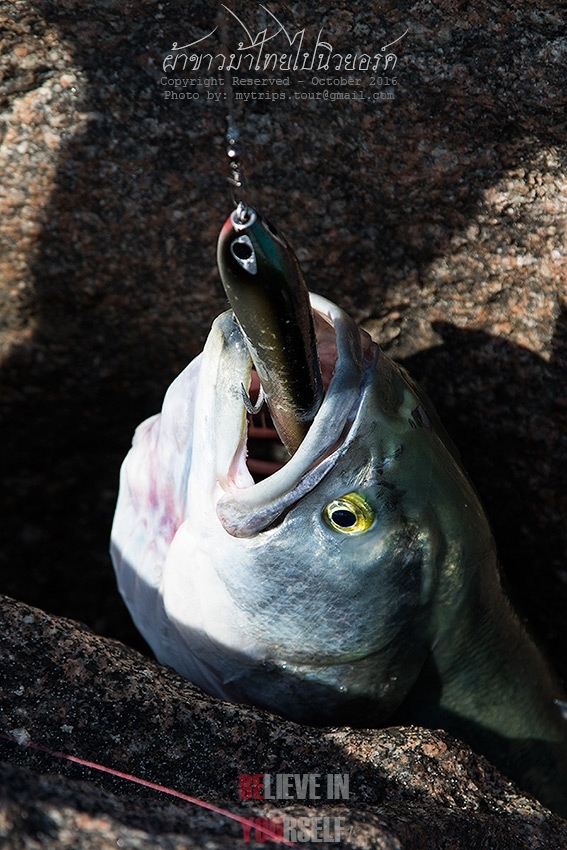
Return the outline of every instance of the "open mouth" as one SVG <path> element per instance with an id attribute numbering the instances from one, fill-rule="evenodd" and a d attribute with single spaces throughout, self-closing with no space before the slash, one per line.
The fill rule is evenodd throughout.
<path id="1" fill-rule="evenodd" d="M 280 441 L 266 406 L 265 404 L 257 414 L 248 414 L 247 465 L 255 484 L 282 468 L 289 458 L 289 455 Z M 255 404 L 257 396 L 250 392 L 251 399 Z"/>
<path id="2" fill-rule="evenodd" d="M 207 439 L 216 434 L 216 514 L 227 534 L 247 538 L 271 526 L 297 501 L 312 490 L 333 467 L 347 443 L 367 368 L 375 350 L 369 336 L 360 331 L 352 319 L 332 302 L 309 293 L 297 258 L 287 240 L 263 217 L 241 200 L 222 228 L 217 245 L 218 271 L 232 311 L 214 323 L 222 338 L 216 337 L 209 347 L 217 360 L 216 398 L 211 400 L 215 413 L 205 424 Z"/>
<path id="3" fill-rule="evenodd" d="M 257 413 L 247 413 L 247 466 L 255 484 L 259 482 L 281 469 L 289 460 L 291 456 L 283 444 L 273 423 L 268 407 L 265 402 Z M 334 328 L 318 313 L 314 311 L 314 323 L 317 342 L 317 350 L 324 394 L 328 389 L 334 372 L 337 359 L 337 350 Z M 251 372 L 248 395 L 253 405 L 257 404 L 260 391 L 260 381 L 257 371 L 253 368 Z"/>
<path id="4" fill-rule="evenodd" d="M 316 333 L 318 354 L 324 392 L 320 407 L 297 450 L 291 457 L 277 434 L 265 405 L 256 413 L 248 414 L 245 422 L 242 398 L 233 406 L 236 431 L 230 432 L 226 409 L 218 412 L 219 435 L 224 434 L 226 439 L 219 443 L 219 483 L 223 492 L 216 503 L 216 513 L 226 531 L 233 536 L 248 537 L 268 528 L 298 500 L 313 489 L 333 467 L 347 447 L 356 419 L 356 412 L 368 367 L 377 351 L 369 336 L 360 330 L 349 316 L 332 303 L 321 297 L 310 294 Z M 245 383 L 252 404 L 258 399 L 260 380 L 248 361 Z M 226 333 L 239 337 L 241 349 L 244 344 L 236 322 L 226 314 Z M 221 366 L 222 379 L 228 388 L 228 377 Z M 234 393 L 234 372 L 230 382 Z"/>

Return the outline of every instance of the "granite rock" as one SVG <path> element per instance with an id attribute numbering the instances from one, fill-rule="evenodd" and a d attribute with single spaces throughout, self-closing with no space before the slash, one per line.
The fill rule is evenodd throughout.
<path id="1" fill-rule="evenodd" d="M 306 73 L 290 73 L 286 99 L 236 101 L 250 198 L 294 243 L 310 287 L 342 305 L 422 381 L 458 447 L 488 509 L 511 597 L 565 682 L 567 675 L 566 631 L 567 329 L 567 227 L 565 43 L 564 16 L 550 0 L 519 4 L 396 2 L 273 5 L 292 35 L 303 28 L 310 45 L 319 31 L 339 54 L 378 50 L 397 39 L 395 74 L 325 74 L 322 84 Z M 195 74 L 164 75 L 162 62 L 173 44 L 202 38 L 215 27 L 217 3 L 201 0 L 188 7 L 173 0 L 103 0 L 87 10 L 78 0 L 17 0 L 0 3 L 0 396 L 3 497 L 0 548 L 1 591 L 56 615 L 82 620 L 96 632 L 144 650 L 117 595 L 107 549 L 119 467 L 137 422 L 159 409 L 166 386 L 202 345 L 213 317 L 226 307 L 214 263 L 217 232 L 232 206 L 226 189 L 225 102 L 208 97 L 215 87 L 198 82 L 193 100 L 166 98 L 170 78 L 195 79 Z M 72 747 L 93 759 L 107 759 L 173 784 L 183 777 L 164 761 L 157 720 L 149 729 L 143 707 L 172 682 L 171 707 L 207 705 L 206 715 L 221 724 L 242 717 L 241 737 L 256 749 L 257 714 L 205 702 L 193 689 L 123 647 L 22 608 L 1 632 L 20 674 L 50 668 L 30 692 L 42 717 L 27 730 L 51 747 Z M 512 846 L 551 823 L 541 809 L 507 791 L 487 766 L 444 736 L 412 730 L 370 734 L 336 733 L 341 756 L 321 750 L 323 735 L 288 732 L 313 768 L 343 761 L 343 739 L 356 770 L 366 770 L 397 808 L 387 824 L 375 789 L 361 818 L 377 836 L 374 846 L 469 846 L 450 829 L 477 829 L 478 846 Z M 5 758 L 28 766 L 7 768 L 7 830 L 26 810 L 8 789 L 29 787 L 29 800 L 42 799 L 57 830 L 57 807 L 79 776 L 42 780 L 40 773 L 56 771 L 51 760 L 5 744 Z M 62 694 L 82 683 L 84 717 L 138 741 L 134 759 L 93 737 L 86 719 L 76 740 L 44 727 L 66 712 Z M 112 703 L 115 680 L 96 683 L 82 668 L 116 658 L 112 675 L 130 682 L 129 665 L 159 678 L 159 689 Z M 122 822 L 138 830 L 146 804 L 130 822 L 93 788 L 73 786 L 77 801 L 96 797 L 96 805 L 75 804 L 77 828 L 102 811 L 113 842 Z M 211 744 L 199 763 L 219 765 L 202 790 L 234 803 L 235 795 Z M 449 795 L 451 776 L 484 776 L 474 810 Z M 39 617 L 42 644 L 31 662 L 20 641 L 25 616 Z M 416 791 L 389 776 L 404 760 L 424 784 Z M 255 33 L 272 22 L 249 4 L 240 13 Z M 61 628 L 68 637 L 67 672 L 61 658 L 48 667 Z M 214 819 L 200 824 L 212 843 L 228 840 Z M 15 827 L 10 840 L 32 848 L 39 840 Z M 181 835 L 160 809 L 160 835 Z M 262 771 L 292 756 L 265 755 Z M 428 824 L 417 844 L 415 819 Z M 238 92 L 261 93 L 260 86 L 236 86 Z M 289 727 L 263 719 L 263 730 Z"/>
<path id="2" fill-rule="evenodd" d="M 381 730 L 313 729 L 286 722 L 266 712 L 213 700 L 170 670 L 116 641 L 95 635 L 80 624 L 54 617 L 4 597 L 0 600 L 2 693 L 0 708 L 0 836 L 4 846 L 32 848 L 191 847 L 207 849 L 245 846 L 245 827 L 229 818 L 171 798 L 166 794 L 61 758 L 62 753 L 153 782 L 217 806 L 249 821 L 304 818 L 329 819 L 328 833 L 336 847 L 390 850 L 449 850 L 471 847 L 560 850 L 567 841 L 567 824 L 521 793 L 489 764 L 447 734 L 409 727 Z M 318 787 L 301 798 L 291 786 L 289 800 L 239 799 L 239 775 L 270 774 L 272 796 L 276 796 L 278 774 L 316 774 Z M 348 777 L 348 792 L 328 796 L 327 775 Z M 308 822 L 321 838 L 324 820 Z M 253 826 L 248 838 L 257 837 Z"/>

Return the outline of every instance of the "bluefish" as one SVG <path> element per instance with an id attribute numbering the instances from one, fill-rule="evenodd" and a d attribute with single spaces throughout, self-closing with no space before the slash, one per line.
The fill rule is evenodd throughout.
<path id="1" fill-rule="evenodd" d="M 258 481 L 248 443 L 250 416 L 242 393 L 259 383 L 243 326 L 246 316 L 225 312 L 214 321 L 203 351 L 168 388 L 161 413 L 140 425 L 121 471 L 120 490 L 112 533 L 112 555 L 121 592 L 136 624 L 158 658 L 216 697 L 260 706 L 302 724 L 379 727 L 385 724 L 409 723 L 448 730 L 488 757 L 507 775 L 554 810 L 567 817 L 567 726 L 564 697 L 544 660 L 520 624 L 501 587 L 493 539 L 487 519 L 455 449 L 427 398 L 404 370 L 392 361 L 337 305 L 314 294 L 309 295 L 324 395 L 309 427 L 287 463 L 274 462 L 272 473 Z"/>

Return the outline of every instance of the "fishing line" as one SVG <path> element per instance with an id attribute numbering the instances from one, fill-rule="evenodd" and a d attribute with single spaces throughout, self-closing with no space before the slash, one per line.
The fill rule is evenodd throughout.
<path id="1" fill-rule="evenodd" d="M 159 792 L 208 810 L 237 822 L 250 831 L 253 829 L 257 840 L 263 841 L 268 839 L 292 847 L 297 847 L 294 843 L 258 823 L 216 805 L 168 787 L 93 761 L 88 760 L 68 753 L 57 751 L 45 746 L 29 741 L 20 741 L 15 737 L 0 731 L 0 738 L 15 744 L 45 753 L 51 756 L 77 764 Z M 262 837 L 258 838 L 260 832 Z"/>
<path id="2" fill-rule="evenodd" d="M 219 11 L 219 29 L 221 38 L 220 53 L 224 56 L 223 73 L 224 88 L 227 102 L 227 113 L 226 117 L 227 125 L 226 137 L 227 145 L 227 155 L 229 159 L 229 174 L 228 181 L 232 200 L 236 209 L 237 220 L 243 224 L 247 219 L 247 206 L 242 198 L 245 181 L 243 169 L 240 157 L 241 153 L 240 137 L 235 118 L 235 101 L 231 77 L 228 68 L 230 64 L 230 52 L 228 46 L 228 36 L 229 26 L 228 19 L 231 12 L 231 0 L 227 0 L 227 4 L 221 4 Z"/>

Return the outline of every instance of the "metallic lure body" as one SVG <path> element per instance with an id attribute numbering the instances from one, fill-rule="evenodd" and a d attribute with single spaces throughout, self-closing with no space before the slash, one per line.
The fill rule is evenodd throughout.
<path id="1" fill-rule="evenodd" d="M 293 454 L 301 443 L 321 403 L 323 391 L 308 293 L 298 261 L 286 240 L 262 217 L 249 207 L 240 204 L 227 220 L 219 237 L 217 259 L 221 279 L 232 308 L 245 338 L 275 427 L 289 454 Z"/>
<path id="2" fill-rule="evenodd" d="M 202 354 L 186 368 L 167 391 L 161 413 L 140 425 L 121 471 L 120 491 L 112 534 L 112 555 L 121 592 L 137 626 L 160 660 L 217 697 L 258 705 L 301 723 L 370 726 L 401 722 L 444 728 L 468 741 L 546 804 L 567 815 L 567 724 L 562 713 L 561 693 L 541 656 L 520 625 L 501 589 L 492 536 L 480 503 L 433 408 L 406 372 L 389 359 L 338 306 L 311 294 L 318 351 L 326 386 L 323 400 L 289 462 L 256 484 L 247 465 L 247 415 L 240 387 L 249 387 L 254 363 L 242 327 L 245 317 L 224 313 L 215 320 Z"/>

